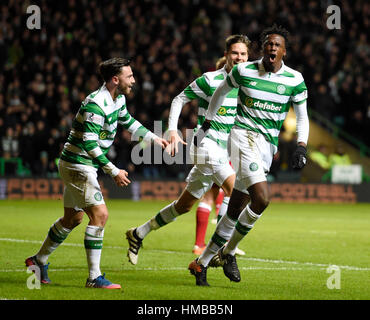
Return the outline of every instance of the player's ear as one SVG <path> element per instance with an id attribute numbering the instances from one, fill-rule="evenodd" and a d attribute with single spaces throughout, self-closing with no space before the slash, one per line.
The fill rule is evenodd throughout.
<path id="1" fill-rule="evenodd" d="M 119 83 L 118 75 L 117 77 L 116 75 L 112 77 L 111 81 L 116 85 Z"/>

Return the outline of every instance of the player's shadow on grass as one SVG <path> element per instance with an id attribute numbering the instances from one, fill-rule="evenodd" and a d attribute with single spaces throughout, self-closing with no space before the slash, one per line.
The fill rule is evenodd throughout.
<path id="1" fill-rule="evenodd" d="M 220 285 L 218 281 L 219 280 L 207 280 L 210 286 L 197 286 L 195 283 L 195 277 L 194 280 L 192 284 L 186 283 L 182 283 L 182 285 L 189 287 L 203 288 L 211 290 L 212 288 L 219 289 L 231 290 L 240 289 L 240 287 L 236 284 L 235 288 L 231 286 L 227 286 L 223 284 Z M 231 282 L 227 279 L 226 280 L 227 282 Z"/>
<path id="2" fill-rule="evenodd" d="M 83 279 L 81 279 L 81 284 L 67 284 L 58 282 L 56 283 L 52 283 L 47 285 L 43 285 L 43 287 L 52 288 L 71 288 L 88 289 L 90 288 L 85 288 L 85 283 Z"/>

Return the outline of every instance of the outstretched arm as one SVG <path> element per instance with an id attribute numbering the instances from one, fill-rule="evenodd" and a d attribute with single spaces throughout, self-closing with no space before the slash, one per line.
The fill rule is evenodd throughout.
<path id="1" fill-rule="evenodd" d="M 164 149 L 168 144 L 168 142 L 160 137 L 156 135 L 142 125 L 141 123 L 131 116 L 127 110 L 125 105 L 123 105 L 121 110 L 119 114 L 118 122 L 126 129 L 135 137 L 138 139 L 142 137 L 144 141 L 153 142 L 159 145 Z"/>
<path id="2" fill-rule="evenodd" d="M 170 155 L 173 156 L 178 153 L 178 144 L 180 143 L 184 145 L 188 144 L 179 136 L 177 131 L 178 125 L 178 120 L 182 110 L 183 106 L 187 103 L 191 101 L 187 96 L 183 90 L 182 92 L 173 99 L 170 110 L 168 122 L 169 137 L 170 149 Z"/>

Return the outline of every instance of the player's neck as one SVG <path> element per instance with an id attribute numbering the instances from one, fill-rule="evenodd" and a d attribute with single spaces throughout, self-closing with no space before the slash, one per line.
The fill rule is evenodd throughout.
<path id="1" fill-rule="evenodd" d="M 233 65 L 226 64 L 225 69 L 228 74 L 232 69 L 233 67 Z"/>
<path id="2" fill-rule="evenodd" d="M 270 72 L 275 73 L 279 71 L 282 66 L 282 62 L 281 61 L 277 63 L 272 64 L 268 63 L 266 63 L 263 59 L 263 62 L 264 68 L 266 72 Z"/>
<path id="3" fill-rule="evenodd" d="M 116 99 L 119 93 L 118 90 L 118 86 L 110 82 L 111 83 L 106 83 L 106 87 L 109 92 L 111 96 L 113 101 Z"/>

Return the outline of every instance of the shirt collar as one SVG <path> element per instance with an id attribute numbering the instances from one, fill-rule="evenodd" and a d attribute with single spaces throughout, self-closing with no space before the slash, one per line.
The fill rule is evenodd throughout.
<path id="1" fill-rule="evenodd" d="M 226 69 L 226 62 L 225 65 L 220 69 L 223 70 L 224 73 L 227 74 L 228 74 L 228 73 Z"/>
<path id="2" fill-rule="evenodd" d="M 262 57 L 259 61 L 258 59 L 258 68 L 260 72 L 266 73 L 266 71 L 262 62 L 263 58 Z M 275 73 L 273 74 L 280 74 L 284 73 L 285 69 L 285 65 L 283 60 L 282 59 L 282 64 L 280 69 Z"/>
<path id="3" fill-rule="evenodd" d="M 116 103 L 117 100 L 117 97 L 114 101 L 111 95 L 106 86 L 106 82 L 104 82 L 101 88 L 103 92 L 104 90 L 106 93 L 107 98 L 108 96 L 109 102 L 110 103 Z M 116 96 L 118 97 L 120 95 Z"/>

